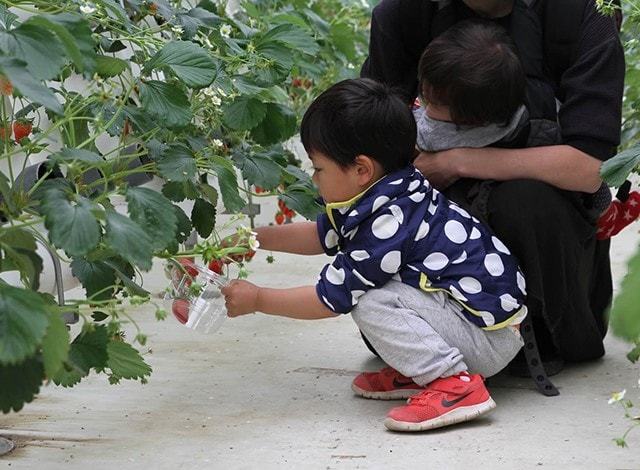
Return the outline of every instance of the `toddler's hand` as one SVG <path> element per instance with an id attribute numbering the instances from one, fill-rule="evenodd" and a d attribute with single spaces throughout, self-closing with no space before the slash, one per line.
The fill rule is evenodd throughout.
<path id="1" fill-rule="evenodd" d="M 257 309 L 257 302 L 259 287 L 247 281 L 241 280 L 233 280 L 225 287 L 220 290 L 225 297 L 225 303 L 229 317 L 235 317 L 250 313 L 254 313 Z"/>

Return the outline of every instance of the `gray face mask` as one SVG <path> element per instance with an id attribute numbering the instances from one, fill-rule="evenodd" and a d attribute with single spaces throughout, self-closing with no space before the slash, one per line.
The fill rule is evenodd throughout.
<path id="1" fill-rule="evenodd" d="M 417 138 L 416 145 L 421 151 L 434 152 L 463 147 L 480 148 L 489 146 L 505 138 L 511 137 L 520 128 L 520 123 L 528 118 L 528 111 L 523 104 L 514 114 L 509 122 L 505 125 L 491 124 L 484 126 L 459 126 L 451 122 L 439 121 L 428 117 L 425 108 L 421 107 L 413 111 L 417 126 Z"/>

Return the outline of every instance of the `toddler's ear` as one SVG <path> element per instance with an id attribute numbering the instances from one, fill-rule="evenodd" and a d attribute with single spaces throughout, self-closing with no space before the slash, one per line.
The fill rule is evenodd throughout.
<path id="1" fill-rule="evenodd" d="M 361 154 L 356 157 L 354 162 L 358 181 L 358 183 L 364 187 L 377 180 L 383 173 L 381 165 L 374 159 L 366 155 Z"/>

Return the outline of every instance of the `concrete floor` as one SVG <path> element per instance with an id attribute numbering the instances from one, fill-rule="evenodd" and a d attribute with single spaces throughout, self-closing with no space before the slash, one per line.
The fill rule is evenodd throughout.
<path id="1" fill-rule="evenodd" d="M 640 469 L 640 428 L 629 435 L 630 449 L 620 449 L 611 441 L 627 429 L 621 408 L 606 404 L 611 393 L 626 388 L 628 397 L 640 404 L 639 369 L 623 357 L 630 347 L 609 336 L 606 357 L 594 363 L 570 367 L 554 380 L 562 395 L 548 399 L 535 391 L 530 380 L 499 376 L 491 382 L 491 392 L 499 408 L 483 419 L 442 430 L 418 434 L 399 434 L 386 431 L 382 423 L 387 410 L 399 402 L 381 402 L 354 397 L 349 382 L 360 370 L 376 370 L 382 366 L 364 347 L 350 318 L 306 322 L 254 315 L 226 321 L 220 331 L 208 337 L 189 331 L 172 318 L 157 323 L 150 308 L 140 308 L 134 315 L 149 337 L 147 357 L 154 371 L 148 384 L 128 383 L 110 387 L 104 377 L 93 374 L 73 390 L 46 386 L 38 398 L 18 414 L 0 415 L 0 434 L 15 440 L 18 448 L 0 459 L 0 468 L 23 469 L 236 469 L 307 468 L 316 469 L 479 468 L 535 468 Z M 285 286 L 313 283 L 325 257 L 305 258 L 276 254 L 276 264 L 266 265 L 264 252 L 253 261 L 251 280 L 262 285 Z M 626 260 L 640 241 L 637 224 L 614 239 L 612 259 L 617 284 L 625 272 Z M 159 292 L 166 284 L 159 265 L 146 277 L 146 287 Z"/>

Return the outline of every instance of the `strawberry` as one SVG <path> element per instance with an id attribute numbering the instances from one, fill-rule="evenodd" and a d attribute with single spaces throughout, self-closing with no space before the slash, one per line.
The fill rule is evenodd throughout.
<path id="1" fill-rule="evenodd" d="M 14 137 L 16 142 L 20 142 L 24 138 L 30 135 L 33 126 L 31 121 L 26 119 L 19 119 L 13 122 L 13 129 Z"/>
<path id="2" fill-rule="evenodd" d="M 279 198 L 278 202 L 278 206 L 281 212 L 286 212 L 287 208 L 286 204 L 281 200 Z"/>
<path id="3" fill-rule="evenodd" d="M 155 3 L 151 3 L 148 8 L 149 8 L 149 14 L 153 16 L 157 14 L 158 9 L 158 5 Z"/>
<path id="4" fill-rule="evenodd" d="M 172 303 L 172 312 L 175 317 L 180 323 L 184 324 L 187 322 L 189 314 L 189 302 L 184 299 L 175 299 Z"/>
<path id="5" fill-rule="evenodd" d="M 187 273 L 192 277 L 197 277 L 198 273 L 198 271 L 194 264 L 194 260 L 193 256 L 188 258 L 179 258 L 179 262 Z"/>
<path id="6" fill-rule="evenodd" d="M 284 223 L 285 219 L 285 215 L 281 212 L 277 212 L 275 216 L 275 220 L 276 224 L 280 225 Z"/>
<path id="7" fill-rule="evenodd" d="M 302 84 L 303 88 L 308 89 L 310 89 L 311 88 L 313 84 L 312 80 L 308 79 L 305 79 Z"/>
<path id="8" fill-rule="evenodd" d="M 289 219 L 291 219 L 297 214 L 292 209 L 286 208 L 286 210 L 284 210 L 285 217 Z"/>
<path id="9" fill-rule="evenodd" d="M 0 75 L 0 95 L 9 96 L 13 95 L 13 86 L 11 82 L 6 76 L 2 75 Z"/>
<path id="10" fill-rule="evenodd" d="M 244 261 L 246 262 L 251 261 L 251 259 L 255 256 L 256 252 L 255 250 L 251 250 L 245 254 L 244 257 Z"/>
<path id="11" fill-rule="evenodd" d="M 224 263 L 222 260 L 218 259 L 214 259 L 210 261 L 208 265 L 208 269 L 218 274 L 222 275 L 223 273 Z"/>
<path id="12" fill-rule="evenodd" d="M 292 87 L 297 88 L 301 88 L 303 83 L 302 79 L 300 78 L 294 78 L 292 81 Z"/>
<path id="13" fill-rule="evenodd" d="M 258 194 L 263 193 L 264 191 L 264 189 L 258 186 L 255 186 L 255 193 Z"/>

